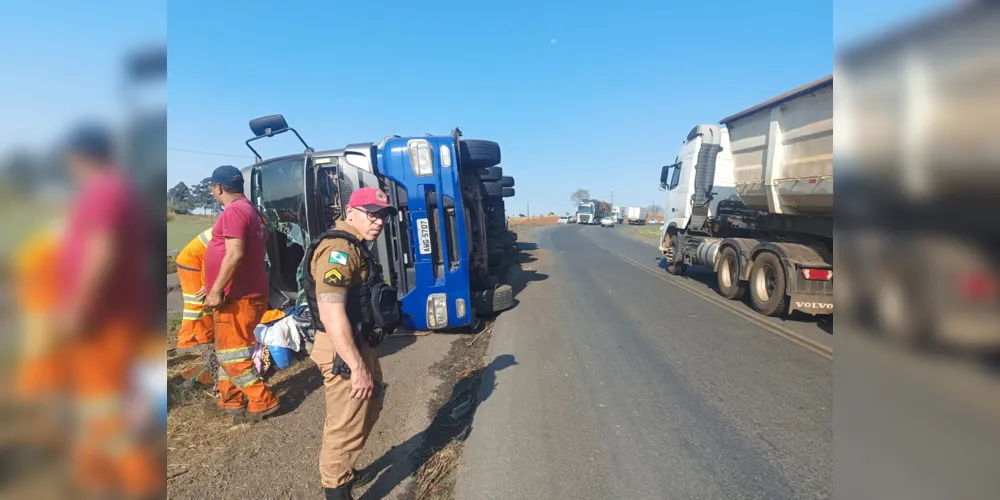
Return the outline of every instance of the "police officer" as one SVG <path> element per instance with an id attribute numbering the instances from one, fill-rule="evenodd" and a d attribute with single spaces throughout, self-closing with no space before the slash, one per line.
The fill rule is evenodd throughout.
<path id="1" fill-rule="evenodd" d="M 351 488 L 364 485 L 374 479 L 375 471 L 358 471 L 354 467 L 364 444 L 380 414 L 384 387 L 378 356 L 378 344 L 398 323 L 400 313 L 395 289 L 384 283 L 381 268 L 369 249 L 369 244 L 378 238 L 388 218 L 397 214 L 383 191 L 371 186 L 355 190 L 345 208 L 345 218 L 314 240 L 306 255 L 311 270 L 305 281 L 305 289 L 317 333 L 311 357 L 324 375 L 326 413 L 320 458 L 320 472 L 327 499 L 352 499 Z"/>

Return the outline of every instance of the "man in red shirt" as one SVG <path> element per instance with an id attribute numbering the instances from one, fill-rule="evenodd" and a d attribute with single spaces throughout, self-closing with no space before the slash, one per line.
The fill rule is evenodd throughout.
<path id="1" fill-rule="evenodd" d="M 260 377 L 251 359 L 255 340 L 253 332 L 268 308 L 269 285 L 265 265 L 267 230 L 257 208 L 244 196 L 244 178 L 236 167 L 226 165 L 216 169 L 211 178 L 211 187 L 214 197 L 225 208 L 212 229 L 212 238 L 205 252 L 204 267 L 207 294 L 204 307 L 214 309 L 215 346 L 220 367 L 218 387 L 220 394 L 218 404 L 210 403 L 207 409 L 234 413 L 234 423 L 256 422 L 277 411 L 279 402 Z M 243 408 L 243 395 L 248 401 Z"/>

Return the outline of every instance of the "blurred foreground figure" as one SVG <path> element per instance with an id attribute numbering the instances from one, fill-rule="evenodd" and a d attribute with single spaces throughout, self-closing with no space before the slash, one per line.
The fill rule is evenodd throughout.
<path id="1" fill-rule="evenodd" d="M 70 135 L 66 151 L 68 168 L 81 189 L 70 207 L 64 241 L 57 262 L 61 289 L 60 306 L 65 315 L 61 330 L 67 352 L 66 379 L 73 403 L 75 426 L 71 454 L 74 483 L 83 493 L 122 494 L 128 497 L 142 497 L 161 494 L 164 477 L 155 449 L 135 432 L 131 401 L 136 363 L 152 343 L 149 328 L 152 300 L 143 258 L 149 254 L 148 227 L 141 201 L 125 173 L 113 162 L 112 134 L 98 126 L 83 126 Z"/>
<path id="2" fill-rule="evenodd" d="M 183 295 L 183 304 L 182 322 L 178 337 L 177 349 L 198 349 L 203 357 L 203 366 L 189 369 L 181 373 L 185 381 L 214 386 L 217 382 L 218 365 L 214 345 L 212 310 L 204 307 L 204 301 L 206 292 L 204 271 L 203 267 L 206 249 L 212 238 L 212 228 L 206 230 L 190 241 L 179 253 L 176 259 L 177 272 Z"/>

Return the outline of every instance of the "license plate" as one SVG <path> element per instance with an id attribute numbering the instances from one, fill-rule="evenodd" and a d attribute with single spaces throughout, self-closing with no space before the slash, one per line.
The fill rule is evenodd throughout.
<path id="1" fill-rule="evenodd" d="M 425 255 L 432 253 L 430 232 L 428 219 L 424 218 L 416 220 L 418 231 L 419 253 Z"/>

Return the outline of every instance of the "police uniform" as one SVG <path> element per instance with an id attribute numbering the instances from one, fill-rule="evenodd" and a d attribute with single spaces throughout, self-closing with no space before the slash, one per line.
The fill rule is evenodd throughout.
<path id="1" fill-rule="evenodd" d="M 383 402 L 379 394 L 367 400 L 352 399 L 350 395 L 352 387 L 349 375 L 335 373 L 335 350 L 319 319 L 317 311 L 313 310 L 313 320 L 317 330 L 311 357 L 323 374 L 326 405 L 326 412 L 320 457 L 320 473 L 324 488 L 340 488 L 351 483 L 354 478 L 354 468 L 363 447 L 381 411 Z M 321 237 L 311 247 L 310 269 L 311 283 L 307 283 L 307 294 L 311 303 L 319 293 L 345 295 L 348 317 L 354 331 L 355 344 L 376 386 L 382 384 L 383 376 L 378 357 L 378 347 L 366 341 L 359 341 L 359 329 L 371 328 L 364 323 L 371 321 L 361 310 L 364 303 L 356 298 L 363 291 L 374 261 L 368 261 L 356 245 L 346 239 L 337 237 Z M 357 232 L 345 221 L 337 221 L 335 229 L 349 234 L 363 242 Z M 308 287 L 315 287 L 309 294 Z"/>

